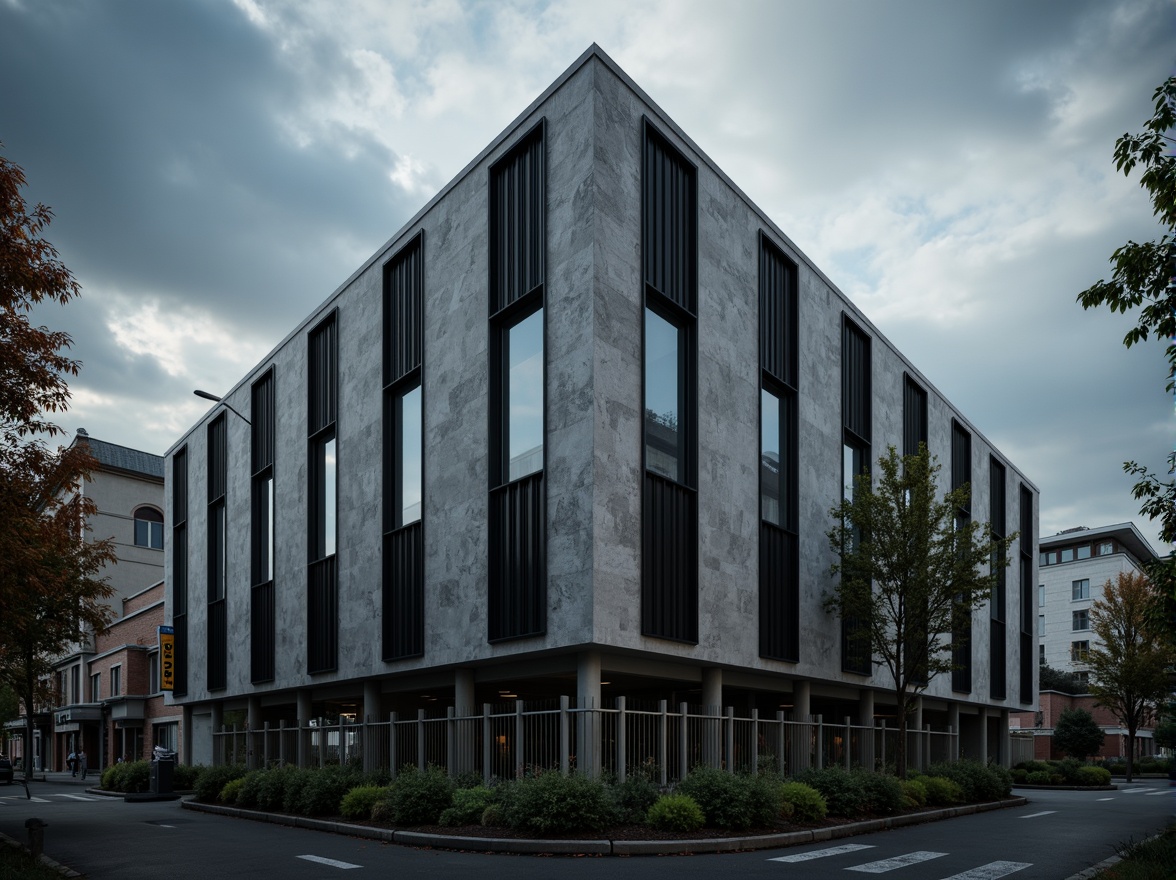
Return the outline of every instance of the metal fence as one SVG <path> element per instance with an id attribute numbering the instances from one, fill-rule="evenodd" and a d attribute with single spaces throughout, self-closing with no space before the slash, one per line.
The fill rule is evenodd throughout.
<path id="1" fill-rule="evenodd" d="M 581 771 L 593 777 L 605 773 L 621 780 L 637 774 L 665 786 L 678 780 L 700 764 L 736 772 L 759 771 L 789 777 L 810 769 L 836 765 L 879 769 L 895 762 L 898 732 L 895 728 L 854 724 L 851 718 L 835 723 L 818 715 L 807 721 L 786 720 L 782 711 L 772 717 L 736 716 L 733 708 L 711 712 L 682 703 L 673 709 L 666 702 L 634 707 L 618 697 L 613 708 L 574 707 L 568 697 L 545 703 L 484 704 L 480 714 L 458 715 L 452 707 L 443 714 L 420 711 L 409 719 L 392 712 L 386 719 L 338 720 L 315 719 L 301 725 L 281 723 L 252 729 L 232 727 L 214 733 L 213 760 L 215 764 L 242 763 L 251 768 L 290 764 L 303 768 L 350 764 L 368 771 L 385 770 L 393 777 L 406 765 L 443 767 L 452 775 L 477 774 L 487 781 L 528 775 L 542 770 Z M 932 763 L 959 759 L 957 730 L 907 730 L 907 767 L 923 769 Z"/>

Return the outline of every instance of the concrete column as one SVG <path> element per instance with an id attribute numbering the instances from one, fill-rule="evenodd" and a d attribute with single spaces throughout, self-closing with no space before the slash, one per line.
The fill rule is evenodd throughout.
<path id="1" fill-rule="evenodd" d="M 223 705 L 218 701 L 210 704 L 210 720 L 213 736 L 213 748 L 212 752 L 214 765 L 227 763 L 232 759 L 226 748 L 226 738 L 220 735 L 224 726 L 223 711 Z"/>
<path id="2" fill-rule="evenodd" d="M 582 652 L 577 659 L 577 714 L 579 734 L 578 739 L 579 745 L 578 766 L 589 778 L 595 778 L 601 765 L 600 723 L 597 713 L 601 707 L 601 658 L 599 652 Z"/>
<path id="3" fill-rule="evenodd" d="M 865 726 L 873 726 L 874 722 L 875 706 L 875 695 L 873 691 L 864 688 L 859 691 L 859 711 L 858 724 Z"/>
<path id="4" fill-rule="evenodd" d="M 988 759 L 988 713 L 986 708 L 981 707 L 979 714 L 979 729 L 978 760 L 982 763 L 987 763 Z"/>
<path id="5" fill-rule="evenodd" d="M 997 746 L 998 748 L 997 763 L 1006 768 L 1011 766 L 1010 756 L 1011 750 L 1009 720 L 1009 709 L 1001 709 L 999 715 L 999 730 Z"/>
<path id="6" fill-rule="evenodd" d="M 379 680 L 368 680 L 363 683 L 363 705 L 359 720 L 366 722 L 370 721 L 381 721 L 381 688 Z"/>
<path id="7" fill-rule="evenodd" d="M 192 758 L 192 709 L 190 705 L 182 705 L 182 717 L 180 727 L 180 750 L 182 763 L 189 764 L 193 763 Z"/>
<path id="8" fill-rule="evenodd" d="M 960 709 L 959 704 L 952 702 L 948 708 L 948 723 L 952 731 L 955 735 L 954 740 L 954 744 L 949 748 L 950 760 L 958 761 L 960 756 Z"/>
<path id="9" fill-rule="evenodd" d="M 912 741 L 914 745 L 914 752 L 913 756 L 908 753 L 908 760 L 913 757 L 913 765 L 920 770 L 925 769 L 927 764 L 926 747 L 926 740 L 923 734 L 924 727 L 923 714 L 923 696 L 916 696 L 913 702 L 913 711 L 908 722 L 908 750 Z"/>
<path id="10" fill-rule="evenodd" d="M 466 668 L 457 668 L 454 673 L 455 703 L 456 713 L 460 716 L 474 715 L 477 710 L 475 692 L 474 673 L 472 669 Z M 599 691 L 599 678 L 597 678 L 597 687 Z"/>
<path id="11" fill-rule="evenodd" d="M 296 693 L 297 707 L 297 757 L 298 767 L 305 768 L 309 766 L 310 756 L 310 748 L 309 735 L 304 729 L 309 723 L 312 718 L 312 709 L 311 692 L 307 689 L 301 689 Z"/>
<path id="12" fill-rule="evenodd" d="M 859 703 L 858 724 L 860 728 L 856 733 L 858 741 L 857 757 L 863 766 L 869 769 L 875 769 L 876 757 L 875 736 L 874 729 L 875 695 L 872 690 L 864 688 L 859 691 Z"/>
<path id="13" fill-rule="evenodd" d="M 809 721 L 811 716 L 811 682 L 806 681 L 795 681 L 793 691 L 793 720 L 805 722 Z"/>
<path id="14" fill-rule="evenodd" d="M 704 765 L 717 768 L 722 765 L 722 722 L 719 716 L 723 715 L 722 694 L 722 669 L 715 667 L 703 667 L 701 671 L 702 687 L 702 712 L 710 717 L 703 724 L 702 760 Z"/>
<path id="15" fill-rule="evenodd" d="M 453 763 L 450 773 L 457 774 L 464 773 L 474 770 L 476 766 L 476 753 L 479 744 L 476 735 L 476 726 L 478 722 L 470 720 L 458 720 L 454 722 Z M 455 715 L 459 718 L 469 718 L 477 713 L 473 670 L 468 668 L 459 668 L 454 671 Z"/>
<path id="16" fill-rule="evenodd" d="M 259 766 L 258 762 L 263 751 L 261 739 L 264 735 L 262 731 L 263 722 L 261 718 L 262 710 L 260 697 L 250 696 L 247 704 L 246 727 L 247 732 L 245 740 L 246 756 L 246 765 L 248 769 L 253 769 Z"/>

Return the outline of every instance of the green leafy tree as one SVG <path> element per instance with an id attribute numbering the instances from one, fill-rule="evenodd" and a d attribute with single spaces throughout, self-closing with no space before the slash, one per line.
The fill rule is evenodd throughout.
<path id="1" fill-rule="evenodd" d="M 997 571 L 1007 564 L 1007 548 L 1016 535 L 996 541 L 987 524 L 957 520 L 957 510 L 968 507 L 969 485 L 940 496 L 936 479 L 941 467 L 922 444 L 917 455 L 900 457 L 893 445 L 879 460 L 879 478 L 874 486 L 868 473 L 855 476 L 852 496 L 830 510 L 835 525 L 827 535 L 838 561 L 830 569 L 836 585 L 824 600 L 825 610 L 855 624 L 846 630 L 859 648 L 870 651 L 872 663 L 886 670 L 893 682 L 899 729 L 896 763 L 898 776 L 906 777 L 906 730 L 915 699 L 936 675 L 953 669 L 950 639 L 954 620 L 986 602 L 998 582 Z"/>
<path id="2" fill-rule="evenodd" d="M 1176 201 L 1176 160 L 1171 133 L 1176 125 L 1176 76 L 1169 77 L 1153 92 L 1154 112 L 1139 134 L 1125 134 L 1117 140 L 1114 155 L 1116 169 L 1129 176 L 1137 166 L 1143 169 L 1138 182 L 1149 194 L 1162 235 L 1156 240 L 1141 242 L 1129 241 L 1111 254 L 1112 279 L 1099 281 L 1077 296 L 1084 309 L 1104 306 L 1117 313 L 1139 312 L 1137 324 L 1129 330 L 1123 341 L 1126 348 L 1153 338 L 1165 345 L 1169 366 L 1167 390 L 1176 391 L 1176 311 Z M 1132 494 L 1142 504 L 1140 514 L 1159 524 L 1160 540 L 1169 545 L 1176 544 L 1176 480 L 1164 478 L 1134 461 L 1124 462 L 1124 470 L 1137 479 Z M 1176 555 L 1172 554 L 1147 567 L 1152 581 L 1172 602 L 1176 602 Z M 1176 641 L 1176 617 L 1168 616 L 1168 634 Z M 1176 451 L 1168 457 L 1169 477 L 1176 472 Z"/>
<path id="3" fill-rule="evenodd" d="M 1088 652 L 1086 662 L 1091 674 L 1091 690 L 1100 704 L 1110 709 L 1128 731 L 1127 780 L 1131 781 L 1137 731 L 1154 718 L 1158 707 L 1170 693 L 1169 666 L 1170 654 L 1162 639 L 1154 609 L 1160 598 L 1146 577 L 1138 572 L 1120 572 L 1115 581 L 1108 580 L 1103 588 L 1103 595 L 1092 604 L 1089 626 L 1100 642 Z"/>
<path id="4" fill-rule="evenodd" d="M 1103 746 L 1105 734 L 1088 710 L 1078 708 L 1062 710 L 1055 724 L 1053 738 L 1054 746 L 1069 756 L 1084 761 L 1089 756 L 1097 753 Z"/>
<path id="5" fill-rule="evenodd" d="M 111 542 L 82 540 L 88 517 L 95 512 L 94 503 L 78 490 L 95 463 L 84 444 L 52 450 L 47 440 L 63 433 L 50 417 L 65 410 L 70 396 L 66 377 L 76 375 L 81 364 L 67 355 L 71 337 L 33 324 L 29 316 L 35 305 L 54 302 L 64 305 L 80 294 L 78 285 L 43 234 L 53 214 L 42 204 L 29 209 L 20 193 L 26 182 L 23 170 L 0 155 L 0 524 L 0 605 L 3 609 L 3 624 L 0 628 L 0 683 L 10 686 L 23 703 L 26 716 L 25 771 L 32 773 L 33 710 L 49 696 L 50 659 L 90 631 L 101 630 L 110 615 L 104 600 L 112 594 L 101 573 L 114 558 Z"/>
<path id="6" fill-rule="evenodd" d="M 1161 748 L 1176 750 L 1176 700 L 1169 699 L 1160 709 L 1160 719 L 1156 726 L 1154 733 L 1155 744 Z"/>
<path id="7" fill-rule="evenodd" d="M 1075 674 L 1058 670 L 1045 664 L 1039 664 L 1039 690 L 1053 690 L 1072 695 L 1088 693 L 1088 685 Z"/>

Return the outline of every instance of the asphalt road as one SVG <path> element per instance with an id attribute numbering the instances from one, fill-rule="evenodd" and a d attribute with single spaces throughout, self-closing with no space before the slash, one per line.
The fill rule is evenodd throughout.
<path id="1" fill-rule="evenodd" d="M 493 877 L 532 878 L 629 877 L 708 878 L 731 872 L 750 878 L 837 878 L 849 880 L 864 873 L 892 873 L 897 880 L 990 880 L 1009 875 L 1019 880 L 1064 880 L 1113 854 L 1118 844 L 1152 835 L 1172 819 L 1176 800 L 1166 781 L 1149 781 L 1112 792 L 1026 792 L 1032 799 L 1028 806 L 794 848 L 734 854 L 661 857 L 544 857 L 474 854 L 417 849 L 182 810 L 178 802 L 131 803 L 92 796 L 73 786 L 34 785 L 32 803 L 18 786 L 0 790 L 0 832 L 24 841 L 24 820 L 34 815 L 46 821 L 45 850 L 48 855 L 95 880 L 153 880 L 178 874 L 227 878 L 346 878 L 393 876 L 398 878 Z"/>

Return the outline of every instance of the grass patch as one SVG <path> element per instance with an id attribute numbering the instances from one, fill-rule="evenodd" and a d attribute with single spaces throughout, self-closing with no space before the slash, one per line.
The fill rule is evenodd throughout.
<path id="1" fill-rule="evenodd" d="M 1176 824 L 1169 826 L 1160 836 L 1152 840 L 1137 844 L 1125 846 L 1120 850 L 1123 860 L 1099 875 L 1100 880 L 1166 880 L 1173 877 L 1176 864 Z"/>
<path id="2" fill-rule="evenodd" d="M 60 874 L 38 862 L 34 862 L 26 852 L 8 845 L 0 845 L 0 880 L 60 880 Z"/>

